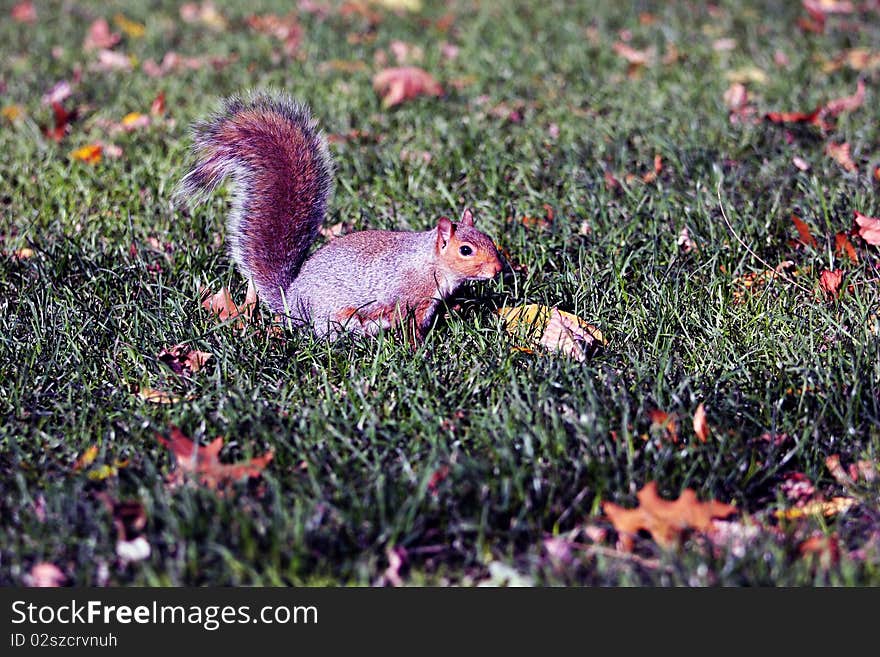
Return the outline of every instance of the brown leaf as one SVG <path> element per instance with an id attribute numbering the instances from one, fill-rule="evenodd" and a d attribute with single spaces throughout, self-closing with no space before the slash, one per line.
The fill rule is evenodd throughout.
<path id="1" fill-rule="evenodd" d="M 246 18 L 246 23 L 254 30 L 260 33 L 272 36 L 282 42 L 285 54 L 289 56 L 295 56 L 299 48 L 302 36 L 302 29 L 298 22 L 296 12 L 292 12 L 282 17 L 275 14 L 253 15 Z"/>
<path id="2" fill-rule="evenodd" d="M 168 477 L 169 485 L 176 486 L 188 480 L 193 480 L 206 487 L 213 490 L 223 489 L 235 483 L 258 477 L 275 456 L 271 449 L 262 456 L 232 464 L 224 464 L 219 461 L 219 453 L 223 446 L 224 439 L 220 436 L 206 446 L 199 446 L 186 436 L 176 427 L 172 426 L 169 439 L 157 434 L 158 441 L 171 451 L 177 467 Z"/>
<path id="3" fill-rule="evenodd" d="M 846 254 L 852 263 L 858 263 L 858 257 L 856 252 L 846 233 L 844 232 L 838 232 L 835 236 L 835 254 L 837 255 Z"/>
<path id="4" fill-rule="evenodd" d="M 38 18 L 36 10 L 32 1 L 28 0 L 25 0 L 14 5 L 10 12 L 11 16 L 16 22 L 23 23 L 32 24 L 36 22 Z"/>
<path id="5" fill-rule="evenodd" d="M 837 144 L 833 142 L 827 142 L 825 149 L 825 153 L 831 157 L 847 171 L 853 172 L 857 171 L 857 167 L 851 157 L 850 146 L 848 142 Z"/>
<path id="6" fill-rule="evenodd" d="M 693 417 L 693 428 L 696 435 L 701 442 L 706 442 L 709 435 L 709 428 L 706 417 L 705 409 L 702 401 L 698 406 Z"/>
<path id="7" fill-rule="evenodd" d="M 803 541 L 798 547 L 799 554 L 803 557 L 813 557 L 818 559 L 820 565 L 824 568 L 828 568 L 837 563 L 840 557 L 840 549 L 839 538 L 835 533 L 829 536 L 821 535 L 813 536 Z"/>
<path id="8" fill-rule="evenodd" d="M 839 288 L 843 278 L 843 270 L 831 270 L 823 269 L 819 277 L 820 286 L 829 298 L 836 298 L 838 293 Z"/>
<path id="9" fill-rule="evenodd" d="M 662 432 L 662 436 L 668 441 L 677 445 L 679 439 L 678 434 L 678 423 L 677 416 L 673 413 L 671 414 L 659 409 L 652 409 L 648 414 L 651 421 L 651 430 L 657 432 Z"/>
<path id="10" fill-rule="evenodd" d="M 177 374 L 184 376 L 188 376 L 200 370 L 208 360 L 213 357 L 211 353 L 189 349 L 185 344 L 179 344 L 162 350 L 157 356 L 158 359 L 166 364 Z"/>
<path id="11" fill-rule="evenodd" d="M 436 96 L 441 96 L 444 92 L 442 87 L 431 74 L 421 68 L 410 66 L 405 67 L 389 68 L 376 74 L 373 78 L 373 86 L 375 90 L 382 98 L 382 105 L 386 108 L 393 107 L 403 102 L 417 97 L 421 95 Z"/>
<path id="12" fill-rule="evenodd" d="M 27 586 L 34 587 L 60 587 L 66 582 L 67 578 L 65 574 L 54 564 L 47 562 L 41 562 L 34 565 L 28 575 L 25 576 L 24 582 Z"/>
<path id="13" fill-rule="evenodd" d="M 641 530 L 648 531 L 659 545 L 664 548 L 674 547 L 685 530 L 692 529 L 701 532 L 706 532 L 712 529 L 712 519 L 726 517 L 737 512 L 735 507 L 712 500 L 700 504 L 693 489 L 685 489 L 676 501 L 667 501 L 658 496 L 656 482 L 648 482 L 638 493 L 639 506 L 634 509 L 626 509 L 610 502 L 603 502 L 603 510 L 620 536 L 621 549 L 628 552 L 632 550 L 634 536 Z"/>
<path id="14" fill-rule="evenodd" d="M 250 322 L 257 302 L 256 290 L 251 283 L 248 289 L 245 301 L 240 307 L 235 304 L 227 287 L 223 287 L 215 294 L 211 295 L 210 291 L 207 291 L 207 297 L 202 302 L 202 307 L 218 317 L 219 321 L 223 322 L 237 318 L 240 320 L 234 324 L 235 328 L 244 328 L 246 324 Z"/>
<path id="15" fill-rule="evenodd" d="M 143 386 L 138 389 L 137 394 L 143 400 L 151 403 L 167 405 L 178 402 L 181 398 L 177 395 L 165 391 L 144 386 Z"/>
<path id="16" fill-rule="evenodd" d="M 815 248 L 817 247 L 817 243 L 814 237 L 812 236 L 808 225 L 798 217 L 792 213 L 791 218 L 796 228 L 800 238 L 800 241 L 805 245 Z"/>
<path id="17" fill-rule="evenodd" d="M 653 48 L 642 50 L 638 50 L 621 41 L 613 43 L 612 48 L 614 52 L 625 60 L 631 65 L 638 66 L 648 66 L 653 64 L 656 56 L 656 52 Z"/>
<path id="18" fill-rule="evenodd" d="M 120 42 L 122 36 L 118 33 L 111 32 L 108 21 L 102 17 L 92 22 L 83 43 L 83 49 L 87 51 L 112 48 Z"/>
<path id="19" fill-rule="evenodd" d="M 729 111 L 729 121 L 734 124 L 750 119 L 756 114 L 756 108 L 749 103 L 749 98 L 747 89 L 745 85 L 739 82 L 735 82 L 723 93 L 723 100 Z"/>
<path id="20" fill-rule="evenodd" d="M 855 219 L 858 226 L 858 233 L 869 245 L 880 245 L 880 218 L 876 218 L 865 215 L 858 211 L 854 211 Z"/>

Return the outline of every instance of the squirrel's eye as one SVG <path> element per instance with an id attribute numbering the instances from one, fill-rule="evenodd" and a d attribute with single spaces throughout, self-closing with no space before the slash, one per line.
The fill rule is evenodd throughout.
<path id="1" fill-rule="evenodd" d="M 460 254 L 463 256 L 469 256 L 473 254 L 473 249 L 468 245 L 462 245 L 459 250 Z"/>

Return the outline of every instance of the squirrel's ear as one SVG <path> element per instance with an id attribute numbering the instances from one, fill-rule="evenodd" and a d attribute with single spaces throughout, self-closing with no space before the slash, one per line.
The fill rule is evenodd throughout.
<path id="1" fill-rule="evenodd" d="M 465 226 L 474 227 L 474 219 L 473 214 L 470 208 L 465 208 L 461 216 L 460 223 Z"/>
<path id="2" fill-rule="evenodd" d="M 454 233 L 454 226 L 448 217 L 442 216 L 439 220 L 437 225 L 438 239 L 438 248 L 444 249 Z"/>

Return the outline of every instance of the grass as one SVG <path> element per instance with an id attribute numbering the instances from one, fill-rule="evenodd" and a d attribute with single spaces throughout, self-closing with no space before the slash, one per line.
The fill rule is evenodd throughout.
<path id="1" fill-rule="evenodd" d="M 880 44 L 877 15 L 833 17 L 823 35 L 797 28 L 800 3 L 572 3 L 568 2 L 430 4 L 415 15 L 375 9 L 381 20 L 372 26 L 361 15 L 299 13 L 303 32 L 298 57 L 284 56 L 280 42 L 247 27 L 247 13 L 288 12 L 291 3 L 217 4 L 229 23 L 223 31 L 181 21 L 172 3 L 37 2 L 37 24 L 0 23 L 2 105 L 21 104 L 26 116 L 0 125 L 0 234 L 0 514 L 0 585 L 20 585 L 35 562 L 51 561 L 78 585 L 374 584 L 383 581 L 390 549 L 406 549 L 402 579 L 411 584 L 880 585 L 879 483 L 843 490 L 824 465 L 829 454 L 845 463 L 880 460 L 879 250 L 857 240 L 857 265 L 834 254 L 833 234 L 851 228 L 853 209 L 876 217 L 880 134 L 876 110 L 877 70 L 823 69 L 840 51 Z M 265 315 L 245 333 L 217 322 L 198 305 L 202 286 L 245 291 L 222 246 L 227 196 L 188 212 L 171 207 L 170 195 L 185 166 L 189 125 L 230 93 L 276 86 L 310 102 L 326 133 L 364 132 L 368 137 L 333 143 L 338 179 L 327 224 L 348 221 L 356 228 L 427 229 L 440 216 L 474 206 L 480 226 L 504 247 L 513 265 L 501 281 L 469 285 L 448 307 L 417 354 L 391 336 L 326 343 L 296 330 L 271 339 Z M 668 500 L 690 486 L 700 498 L 734 502 L 758 529 L 738 545 L 716 545 L 698 533 L 669 550 L 642 536 L 633 554 L 617 551 L 601 502 L 635 505 L 635 492 L 650 480 Z M 523 302 L 558 306 L 600 326 L 610 345 L 588 362 L 517 351 L 492 309 Z M 276 451 L 263 477 L 226 495 L 192 486 L 169 490 L 170 453 L 155 440 L 174 424 L 202 443 L 224 435 L 226 462 Z M 384 111 L 369 81 L 394 39 L 418 45 L 448 94 Z M 767 111 L 804 110 L 854 92 L 859 74 L 869 86 L 865 105 L 838 118 L 833 134 L 761 121 L 732 123 L 722 99 L 733 75 L 746 75 L 757 118 Z M 81 44 L 91 21 L 120 13 L 146 26 L 143 38 L 125 36 L 115 49 L 138 58 L 133 72 L 96 71 Z M 784 484 L 803 476 L 823 495 L 858 495 L 860 505 L 836 517 L 776 522 L 770 512 L 791 507 Z M 126 564 L 116 555 L 116 530 L 103 496 L 143 504 L 150 558 Z M 58 80 L 72 80 L 82 70 L 67 106 L 84 108 L 60 146 L 40 134 L 52 113 L 39 99 Z M 738 236 L 769 264 L 793 260 L 797 285 L 780 280 L 738 296 L 740 278 L 765 267 L 731 235 L 721 216 L 722 206 Z M 183 380 L 156 358 L 161 349 L 179 342 L 214 354 L 205 371 Z M 147 110 L 161 90 L 171 117 L 145 129 L 109 136 L 100 122 Z M 234 60 L 153 79 L 140 66 L 169 52 Z M 634 72 L 611 48 L 625 29 L 633 46 L 679 57 Z M 119 144 L 124 156 L 91 165 L 69 159 L 70 150 L 97 140 Z M 673 445 L 652 428 L 648 413 L 658 408 L 678 416 L 681 440 Z M 822 267 L 847 272 L 841 297 L 827 301 L 817 286 Z M 823 152 L 827 140 L 849 143 L 859 171 L 847 172 Z M 173 405 L 148 404 L 132 393 L 141 385 L 171 390 L 183 398 Z M 798 546 L 810 536 L 830 537 L 840 555 L 802 556 Z M 713 432 L 706 444 L 696 440 L 689 421 L 703 402 Z M 792 212 L 810 224 L 818 247 L 796 246 Z M 544 546 L 553 535 L 587 547 L 556 558 Z M 545 203 L 555 214 L 550 228 L 528 227 L 516 219 L 546 215 Z M 99 449 L 93 468 L 73 469 L 74 460 L 93 444 Z M 664 165 L 655 182 L 622 181 L 651 170 L 656 153 Z M 96 480 L 88 472 L 121 461 L 117 474 Z M 685 227 L 697 248 L 686 253 L 677 241 Z M 461 48 L 453 61 L 440 55 L 443 40 Z M 447 12 L 455 17 L 448 33 L 436 25 Z M 9 254 L 26 246 L 35 254 L 19 260 Z M 717 49 L 717 40 L 736 39 L 734 50 Z M 604 181 L 606 171 L 623 183 L 614 190 Z M 806 172 L 791 164 L 795 154 L 810 164 Z M 786 434 L 781 446 L 760 437 Z"/>

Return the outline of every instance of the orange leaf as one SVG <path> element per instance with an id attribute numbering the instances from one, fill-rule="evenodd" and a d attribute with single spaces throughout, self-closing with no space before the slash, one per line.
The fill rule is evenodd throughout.
<path id="1" fill-rule="evenodd" d="M 165 114 L 166 108 L 166 99 L 164 91 L 160 91 L 152 102 L 150 110 L 150 115 L 154 117 L 159 117 Z"/>
<path id="2" fill-rule="evenodd" d="M 98 454 L 99 449 L 97 445 L 91 445 L 76 460 L 72 467 L 74 471 L 80 470 L 87 467 L 93 463 Z"/>
<path id="3" fill-rule="evenodd" d="M 837 144 L 833 142 L 827 142 L 825 149 L 825 153 L 831 157 L 846 170 L 852 172 L 857 171 L 857 167 L 852 159 L 850 151 L 850 146 L 848 142 Z"/>
<path id="4" fill-rule="evenodd" d="M 100 144 L 90 144 L 74 150 L 69 154 L 73 159 L 82 161 L 91 164 L 96 164 L 100 162 L 103 148 Z"/>
<path id="5" fill-rule="evenodd" d="M 831 270 L 823 269 L 819 277 L 820 286 L 828 297 L 836 297 L 843 277 L 843 270 Z"/>
<path id="6" fill-rule="evenodd" d="M 652 424 L 652 429 L 658 430 L 662 430 L 666 439 L 673 443 L 678 443 L 678 433 L 677 418 L 675 414 L 670 414 L 658 409 L 654 409 L 649 412 L 649 417 Z"/>
<path id="7" fill-rule="evenodd" d="M 709 427 L 706 418 L 705 409 L 703 403 L 700 403 L 695 412 L 693 418 L 693 428 L 696 435 L 701 442 L 706 442 L 709 435 Z"/>
<path id="8" fill-rule="evenodd" d="M 444 92 L 442 87 L 431 74 L 420 68 L 412 66 L 389 68 L 377 73 L 373 79 L 373 87 L 382 97 L 382 104 L 386 109 L 421 95 L 436 96 L 441 96 Z"/>
<path id="9" fill-rule="evenodd" d="M 880 219 L 867 216 L 855 210 L 855 220 L 859 227 L 858 231 L 860 236 L 869 244 L 874 245 L 880 245 Z"/>
<path id="10" fill-rule="evenodd" d="M 724 518 L 736 512 L 736 507 L 712 500 L 700 504 L 693 489 L 685 489 L 677 500 L 673 501 L 664 500 L 658 496 L 656 482 L 648 482 L 638 493 L 639 506 L 634 509 L 626 509 L 610 502 L 603 503 L 603 510 L 620 536 L 621 548 L 625 551 L 631 551 L 633 546 L 633 537 L 641 530 L 647 530 L 661 547 L 668 548 L 673 547 L 678 541 L 683 531 L 691 528 L 704 533 L 712 528 L 712 518 Z"/>
<path id="11" fill-rule="evenodd" d="M 835 254 L 845 253 L 853 263 L 858 263 L 858 256 L 852 244 L 844 232 L 840 232 L 835 235 Z"/>
<path id="12" fill-rule="evenodd" d="M 818 108 L 811 113 L 797 112 L 768 112 L 765 116 L 766 119 L 774 123 L 794 123 L 819 124 L 819 120 L 820 108 Z"/>
<path id="13" fill-rule="evenodd" d="M 258 477 L 274 457 L 274 452 L 270 450 L 262 456 L 232 464 L 224 464 L 219 461 L 219 453 L 223 446 L 223 437 L 218 437 L 206 446 L 199 446 L 186 436 L 176 427 L 172 426 L 170 439 L 157 434 L 158 441 L 172 452 L 177 468 L 169 477 L 169 482 L 172 486 L 181 484 L 190 476 L 202 485 L 213 490 L 225 488 L 232 484 L 245 481 L 250 478 Z"/>
<path id="14" fill-rule="evenodd" d="M 792 214 L 791 218 L 797 230 L 800 237 L 800 241 L 807 246 L 817 247 L 817 243 L 815 239 L 811 234 L 810 230 L 807 224 L 794 214 Z"/>
<path id="15" fill-rule="evenodd" d="M 235 325 L 236 328 L 243 328 L 251 318 L 257 301 L 255 288 L 250 284 L 245 301 L 240 307 L 235 304 L 228 289 L 224 286 L 217 293 L 212 295 L 208 291 L 208 297 L 203 300 L 202 307 L 216 315 L 221 322 L 233 319 L 239 318 Z"/>

